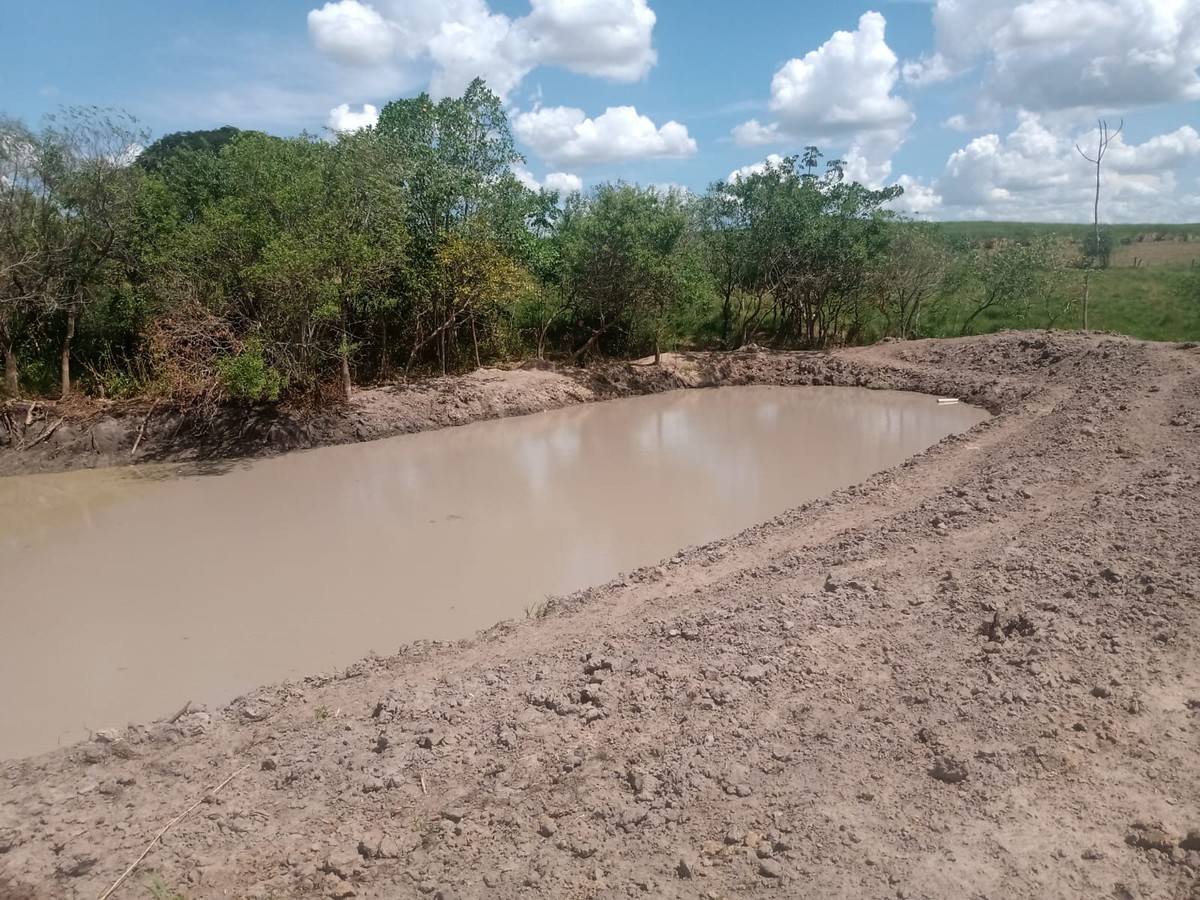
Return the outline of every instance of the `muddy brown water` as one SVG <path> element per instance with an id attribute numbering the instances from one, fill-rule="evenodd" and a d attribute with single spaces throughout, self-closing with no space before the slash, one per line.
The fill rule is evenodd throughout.
<path id="1" fill-rule="evenodd" d="M 264 684 L 348 665 L 369 652 L 390 653 L 409 640 L 463 638 L 502 619 L 523 616 L 525 607 L 663 559 L 683 547 L 723 537 L 890 466 L 988 417 L 982 410 L 917 394 L 838 388 L 743 387 L 679 392 L 582 406 L 534 415 L 212 468 L 204 474 L 176 466 L 0 478 L 0 758 L 27 755 L 87 737 L 89 731 L 169 715 L 189 700 L 215 704 Z"/>

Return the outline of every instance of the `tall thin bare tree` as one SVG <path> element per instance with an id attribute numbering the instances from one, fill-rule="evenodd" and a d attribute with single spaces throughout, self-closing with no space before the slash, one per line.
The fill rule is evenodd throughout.
<path id="1" fill-rule="evenodd" d="M 1102 163 L 1110 144 L 1120 133 L 1123 128 L 1123 119 L 1115 131 L 1111 131 L 1106 119 L 1101 118 L 1097 120 L 1098 126 L 1098 143 L 1095 157 L 1091 157 L 1077 144 L 1076 149 L 1084 159 L 1096 166 L 1096 182 L 1094 200 L 1094 241 L 1091 254 L 1087 254 L 1084 283 L 1083 302 L 1083 329 L 1088 330 L 1088 318 L 1091 269 L 1095 256 L 1102 254 L 1101 233 L 1099 218 L 1099 206 L 1101 190 L 1101 175 Z"/>

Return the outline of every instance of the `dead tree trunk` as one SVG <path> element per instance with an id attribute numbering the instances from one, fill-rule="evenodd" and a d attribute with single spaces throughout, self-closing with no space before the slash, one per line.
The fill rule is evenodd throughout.
<path id="1" fill-rule="evenodd" d="M 475 365 L 476 369 L 481 368 L 481 363 L 478 338 L 477 333 L 474 306 L 471 309 L 470 319 L 472 342 L 474 354 Z"/>
<path id="2" fill-rule="evenodd" d="M 1106 120 L 1098 118 L 1098 149 L 1094 158 L 1087 155 L 1077 143 L 1077 150 L 1084 159 L 1094 164 L 1096 169 L 1094 200 L 1094 236 L 1093 253 L 1088 255 L 1083 296 L 1083 329 L 1088 331 L 1088 324 L 1090 283 L 1090 272 L 1094 257 L 1102 253 L 1101 238 L 1101 231 L 1099 223 L 1099 206 L 1101 191 L 1101 174 L 1102 162 L 1110 144 L 1120 133 L 1123 128 L 1123 119 L 1114 133 L 1110 131 Z"/>
<path id="3" fill-rule="evenodd" d="M 18 360 L 12 342 L 6 342 L 4 348 L 4 384 L 5 394 L 10 398 L 15 398 L 19 392 L 19 375 Z"/>
<path id="4" fill-rule="evenodd" d="M 574 361 L 578 361 L 584 357 L 598 342 L 607 328 L 602 327 L 593 331 L 593 333 L 583 345 L 572 353 L 571 358 Z"/>
<path id="5" fill-rule="evenodd" d="M 67 399 L 71 393 L 70 357 L 71 345 L 75 333 L 76 315 L 73 308 L 67 311 L 67 325 L 63 340 L 61 354 L 61 372 L 62 398 Z"/>
<path id="6" fill-rule="evenodd" d="M 346 303 L 343 299 L 342 306 L 342 341 L 340 357 L 340 374 L 342 398 L 346 401 L 350 401 L 352 390 L 352 383 L 349 358 L 350 350 L 350 338 L 348 326 L 349 317 Z"/>

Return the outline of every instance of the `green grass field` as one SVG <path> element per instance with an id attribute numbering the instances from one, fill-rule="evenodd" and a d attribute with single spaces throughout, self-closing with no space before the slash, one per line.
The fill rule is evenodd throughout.
<path id="1" fill-rule="evenodd" d="M 988 221 L 939 222 L 939 228 L 948 239 L 966 241 L 974 243 L 993 238 L 1015 240 L 1028 239 L 1058 235 L 1078 240 L 1094 229 L 1092 224 L 1062 223 L 1035 223 Z M 1101 225 L 1113 235 L 1114 244 L 1137 243 L 1174 242 L 1185 243 L 1200 242 L 1200 223 L 1182 224 L 1125 224 Z"/>
<path id="2" fill-rule="evenodd" d="M 1200 340 L 1200 224 L 1164 225 L 1107 225 L 1115 240 L 1109 267 L 1091 272 L 1088 328 L 1123 333 L 1137 338 L 1159 341 Z M 984 333 L 1009 328 L 1083 328 L 1083 270 L 1068 268 L 1060 273 L 1057 290 L 1050 304 L 1030 308 L 1020 313 L 986 311 L 972 324 L 972 333 Z M 942 234 L 955 246 L 989 246 L 989 242 L 1030 240 L 1058 237 L 1071 246 L 1080 242 L 1093 226 L 1037 223 L 984 222 L 952 222 L 939 225 Z M 968 307 L 964 300 L 949 293 L 940 297 L 925 320 L 925 332 L 933 336 L 958 335 Z"/>

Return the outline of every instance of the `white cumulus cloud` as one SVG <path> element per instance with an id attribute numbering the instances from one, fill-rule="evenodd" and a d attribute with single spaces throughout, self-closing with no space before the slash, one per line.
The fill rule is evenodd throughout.
<path id="1" fill-rule="evenodd" d="M 520 165 L 514 167 L 513 174 L 520 183 L 531 190 L 537 191 L 544 189 L 558 192 L 562 196 L 582 190 L 583 186 L 582 180 L 578 175 L 564 172 L 550 172 L 544 178 L 539 180 L 531 171 Z"/>
<path id="2" fill-rule="evenodd" d="M 505 98 L 532 68 L 522 41 L 514 32 L 512 21 L 507 16 L 492 13 L 484 2 L 448 4 L 441 8 L 449 14 L 457 5 L 464 13 L 458 18 L 448 16 L 438 23 L 438 31 L 425 43 L 417 36 L 408 44 L 411 58 L 421 61 L 424 50 L 432 64 L 430 92 L 436 97 L 459 94 L 476 76 L 482 76 L 497 94 Z M 409 5 L 416 7 L 422 6 L 420 2 Z"/>
<path id="3" fill-rule="evenodd" d="M 389 57 L 395 49 L 395 36 L 391 26 L 372 6 L 353 0 L 339 0 L 310 11 L 307 18 L 309 34 L 317 49 L 338 62 L 350 65 L 368 65 L 379 62 Z"/>
<path id="4" fill-rule="evenodd" d="M 541 64 L 558 65 L 578 73 L 621 81 L 634 81 L 645 77 L 658 60 L 652 45 L 652 32 L 657 18 L 645 0 L 531 0 L 531 14 L 518 22 L 518 29 L 528 47 L 530 56 Z"/>
<path id="5" fill-rule="evenodd" d="M 568 107 L 550 107 L 517 114 L 512 121 L 514 133 L 532 148 L 539 157 L 553 165 L 592 166 L 641 159 L 683 158 L 697 152 L 697 142 L 689 136 L 687 127 L 672 120 L 659 127 L 631 106 L 609 107 L 602 115 L 591 119 L 580 109 Z"/>
<path id="6" fill-rule="evenodd" d="M 955 71 L 945 56 L 940 53 L 933 53 L 912 61 L 906 61 L 902 67 L 903 78 L 907 83 L 919 86 L 934 84 L 952 79 L 961 73 Z"/>
<path id="7" fill-rule="evenodd" d="M 983 134 L 950 155 L 943 172 L 931 188 L 940 196 L 948 214 L 954 217 L 1080 221 L 1090 217 L 1095 183 L 1095 169 L 1076 151 L 1076 143 L 1087 149 L 1095 137 L 1094 128 L 1061 129 L 1037 113 L 1020 113 L 1017 126 L 1009 135 Z M 1110 221 L 1180 221 L 1194 219 L 1198 198 L 1179 190 L 1180 170 L 1200 159 L 1200 133 L 1188 125 L 1168 134 L 1155 136 L 1139 144 L 1128 144 L 1120 134 L 1111 142 L 1102 172 L 1101 218 Z"/>
<path id="8" fill-rule="evenodd" d="M 1131 146 L 1124 143 L 1120 136 L 1111 143 L 1103 162 L 1124 173 L 1154 173 L 1166 169 L 1181 167 L 1200 157 L 1200 134 L 1192 126 L 1183 126 L 1173 132 L 1153 137 L 1139 145 Z M 1095 158 L 1095 135 L 1089 135 L 1081 140 L 1081 147 Z M 1092 138 L 1093 147 L 1088 147 L 1088 137 Z"/>
<path id="9" fill-rule="evenodd" d="M 754 175 L 763 173 L 770 166 L 778 167 L 785 159 L 779 154 L 769 154 L 765 160 L 755 163 L 743 166 L 731 172 L 726 180 L 731 183 L 735 182 Z"/>
<path id="10" fill-rule="evenodd" d="M 571 173 L 557 172 L 547 173 L 543 181 L 544 187 L 549 190 L 556 191 L 563 195 L 583 190 L 583 180 L 577 175 Z"/>
<path id="11" fill-rule="evenodd" d="M 1200 4 L 1193 0 L 937 0 L 933 15 L 936 37 L 936 52 L 904 66 L 905 79 L 919 85 L 981 70 L 985 100 L 1008 108 L 1041 111 L 1083 109 L 1118 110 L 1153 104 L 1200 100 Z"/>
<path id="12" fill-rule="evenodd" d="M 890 204 L 893 209 L 903 214 L 913 216 L 936 216 L 942 213 L 943 200 L 935 188 L 921 180 L 907 175 L 903 175 L 895 181 L 904 191 L 903 195 Z"/>
<path id="13" fill-rule="evenodd" d="M 369 104 L 364 104 L 360 112 L 352 110 L 349 104 L 343 103 L 331 109 L 327 121 L 327 127 L 336 132 L 350 132 L 373 126 L 378 122 L 379 113 L 376 106 Z"/>
<path id="14" fill-rule="evenodd" d="M 876 11 L 862 14 L 855 32 L 839 31 L 820 47 L 786 63 L 772 79 L 769 107 L 775 119 L 765 125 L 754 118 L 733 129 L 734 141 L 745 146 L 783 141 L 845 146 L 846 176 L 872 186 L 882 183 L 891 173 L 891 158 L 903 142 L 916 114 L 907 100 L 893 93 L 900 78 L 898 58 L 886 42 L 886 19 Z"/>
<path id="15" fill-rule="evenodd" d="M 492 10 L 485 0 L 375 0 L 374 4 L 353 0 L 335 0 L 308 14 L 310 40 L 321 52 L 341 64 L 401 72 L 424 71 L 434 97 L 459 94 L 474 77 L 482 77 L 503 98 L 539 65 L 557 65 L 577 73 L 619 81 L 642 79 L 658 60 L 651 40 L 656 17 L 646 0 L 531 0 L 529 14 L 516 18 Z"/>
<path id="16" fill-rule="evenodd" d="M 885 40 L 886 21 L 880 13 L 868 12 L 862 16 L 854 32 L 838 31 L 821 47 L 786 63 L 773 77 L 769 107 L 776 120 L 766 125 L 752 119 L 734 130 L 735 139 L 744 144 L 764 143 L 777 138 L 819 141 L 848 136 L 883 135 L 895 146 L 915 117 L 908 101 L 892 93 L 899 78 L 898 59 Z"/>

